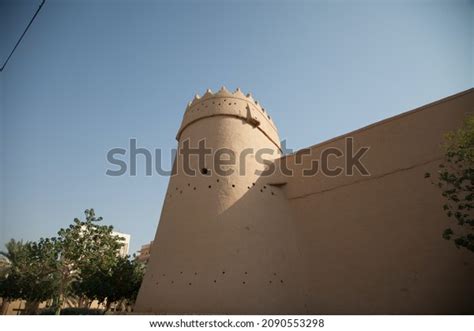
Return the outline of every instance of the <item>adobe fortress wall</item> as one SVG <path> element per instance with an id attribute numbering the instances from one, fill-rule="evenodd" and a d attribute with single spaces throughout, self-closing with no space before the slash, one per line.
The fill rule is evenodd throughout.
<path id="1" fill-rule="evenodd" d="M 443 156 L 441 146 L 445 132 L 460 128 L 466 114 L 474 111 L 474 88 L 414 110 L 385 120 L 309 148 L 312 157 L 302 158 L 302 164 L 297 165 L 297 153 L 281 158 L 277 163 L 286 162 L 289 168 L 295 170 L 295 176 L 274 179 L 286 183 L 283 189 L 289 202 L 308 273 L 308 306 L 311 313 L 334 314 L 447 314 L 474 313 L 474 254 L 465 250 L 457 250 L 453 243 L 440 238 L 443 230 L 455 224 L 454 220 L 448 218 L 442 208 L 445 201 L 439 189 L 423 176 L 429 171 L 435 176 Z M 361 147 L 366 146 L 370 148 L 362 159 L 363 163 L 370 172 L 370 176 L 362 176 L 357 170 L 353 176 L 344 175 L 333 177 L 318 175 L 311 177 L 302 176 L 302 167 L 309 168 L 310 163 L 317 159 L 324 149 L 336 147 L 344 152 L 348 136 L 354 139 L 354 153 Z M 330 157 L 329 167 L 344 166 L 343 158 Z"/>
<path id="2" fill-rule="evenodd" d="M 195 148 L 203 138 L 211 149 L 228 148 L 238 155 L 247 148 L 273 150 L 277 172 L 269 177 L 257 176 L 254 171 L 263 166 L 251 157 L 245 158 L 245 164 L 234 164 L 232 176 L 222 176 L 213 172 L 204 175 L 202 168 L 212 168 L 207 159 L 203 166 L 191 159 L 191 166 L 198 171 L 195 177 L 187 175 L 177 165 L 177 175 L 171 177 L 147 269 L 134 310 L 140 313 L 276 314 L 451 314 L 474 313 L 474 254 L 457 248 L 441 238 L 442 231 L 453 223 L 442 210 L 443 200 L 440 190 L 423 177 L 426 172 L 435 173 L 443 157 L 441 146 L 444 133 L 460 127 L 466 114 L 474 110 L 474 89 L 469 90 L 289 155 L 282 157 L 277 130 L 266 111 L 251 96 L 223 89 L 215 94 L 209 91 L 189 104 L 177 135 L 179 148 L 187 141 Z M 346 153 L 346 140 L 353 139 L 355 154 L 361 146 L 370 148 L 361 160 L 370 174 L 364 177 L 356 170 L 353 175 L 326 176 L 319 172 L 314 176 L 302 176 L 303 168 L 320 159 L 321 153 L 329 148 L 337 148 Z M 345 168 L 344 158 L 332 156 L 328 165 L 332 169 L 338 166 Z M 282 172 L 283 163 L 295 174 L 286 177 Z M 175 165 L 182 163 L 183 155 L 178 152 Z M 243 176 L 240 171 L 243 166 L 247 170 Z"/>

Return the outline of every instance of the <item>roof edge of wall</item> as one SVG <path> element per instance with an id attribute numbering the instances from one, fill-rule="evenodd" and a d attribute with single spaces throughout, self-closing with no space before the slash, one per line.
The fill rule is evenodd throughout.
<path id="1" fill-rule="evenodd" d="M 275 161 L 296 155 L 296 154 L 302 150 L 313 149 L 330 143 L 338 140 L 347 136 L 362 132 L 372 128 L 378 126 L 409 116 L 415 113 L 423 111 L 435 105 L 441 104 L 452 100 L 472 93 L 474 94 L 474 86 L 468 89 L 446 97 L 432 102 L 416 108 L 411 110 L 406 111 L 401 113 L 379 121 L 373 123 L 355 130 L 348 132 L 313 145 L 298 150 L 289 154 L 281 156 L 280 158 L 275 159 Z"/>

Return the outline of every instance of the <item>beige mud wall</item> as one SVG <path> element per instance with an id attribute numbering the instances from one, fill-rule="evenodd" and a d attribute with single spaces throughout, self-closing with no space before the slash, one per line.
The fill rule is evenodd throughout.
<path id="1" fill-rule="evenodd" d="M 370 149 L 362 160 L 370 172 L 371 176 L 362 176 L 356 171 L 354 176 L 326 177 L 320 174 L 309 179 L 299 175 L 293 177 L 276 179 L 287 182 L 284 189 L 290 205 L 304 256 L 309 281 L 307 285 L 308 297 L 307 305 L 310 312 L 316 314 L 453 314 L 474 313 L 474 254 L 465 250 L 457 250 L 453 243 L 441 238 L 442 231 L 456 222 L 446 216 L 442 209 L 444 201 L 440 190 L 423 177 L 426 172 L 435 173 L 443 155 L 440 145 L 446 132 L 460 127 L 466 114 L 474 111 L 474 89 L 462 93 L 309 148 L 316 157 L 326 148 L 333 147 L 345 150 L 345 137 L 353 137 L 356 148 L 369 145 Z M 302 165 L 295 165 L 297 155 L 291 155 L 282 159 L 292 168 L 299 169 L 316 158 L 307 158 Z M 330 166 L 345 165 L 332 156 Z"/>
<path id="2" fill-rule="evenodd" d="M 270 178 L 259 177 L 252 172 L 258 167 L 254 159 L 246 159 L 246 175 L 219 176 L 215 174 L 190 176 L 181 173 L 171 178 L 145 277 L 138 296 L 135 311 L 139 313 L 276 314 L 310 313 L 315 314 L 451 314 L 474 313 L 474 253 L 456 249 L 453 243 L 441 239 L 442 230 L 454 223 L 442 211 L 443 200 L 440 190 L 423 177 L 426 172 L 435 172 L 443 156 L 440 145 L 446 132 L 460 127 L 466 114 L 474 110 L 474 91 L 470 90 L 309 148 L 312 156 L 299 165 L 295 164 L 297 156 L 303 152 L 277 159 L 275 164 L 285 163 L 297 173 L 289 178 L 278 172 Z M 238 154 L 248 147 L 279 150 L 278 134 L 267 113 L 252 99 L 237 92 L 220 91 L 216 94 L 208 93 L 188 106 L 178 135 L 179 147 L 188 138 L 194 146 L 205 137 L 210 148 L 228 147 Z M 354 138 L 355 151 L 363 145 L 371 148 L 362 160 L 371 176 L 352 175 L 302 177 L 299 170 L 317 159 L 325 148 L 336 147 L 344 151 L 346 137 Z M 332 157 L 329 167 L 344 166 L 342 160 Z M 200 170 L 198 164 L 192 161 L 193 168 Z"/>

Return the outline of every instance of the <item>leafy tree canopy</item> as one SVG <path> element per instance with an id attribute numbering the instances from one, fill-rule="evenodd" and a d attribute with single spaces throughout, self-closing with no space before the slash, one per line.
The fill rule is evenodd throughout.
<path id="1" fill-rule="evenodd" d="M 133 301 L 141 281 L 142 272 L 136 262 L 119 256 L 119 252 L 122 245 L 121 238 L 113 233 L 113 226 L 101 225 L 102 217 L 96 217 L 94 209 L 86 209 L 85 214 L 85 221 L 75 218 L 72 224 L 59 230 L 56 237 L 48 238 L 42 238 L 36 242 L 25 242 L 12 240 L 6 244 L 7 251 L 0 253 L 4 257 L 0 266 L 0 296 L 8 301 L 20 299 L 35 303 L 52 299 L 55 312 L 59 314 L 62 301 L 67 297 L 74 296 L 104 302 L 107 298 L 107 303 L 119 300 L 128 300 Z"/>
<path id="2" fill-rule="evenodd" d="M 442 206 L 448 217 L 452 218 L 457 222 L 459 230 L 455 232 L 451 227 L 444 230 L 442 237 L 448 240 L 452 239 L 458 248 L 462 247 L 474 252 L 474 219 L 472 211 L 474 207 L 474 116 L 467 116 L 463 127 L 446 135 L 445 152 L 445 162 L 440 164 L 435 184 L 442 190 L 442 194 L 446 199 L 446 203 Z M 430 177 L 429 172 L 424 177 Z"/>

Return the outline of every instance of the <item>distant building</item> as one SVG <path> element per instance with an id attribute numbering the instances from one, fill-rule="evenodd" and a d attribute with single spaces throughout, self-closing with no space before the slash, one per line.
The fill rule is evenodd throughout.
<path id="1" fill-rule="evenodd" d="M 120 248 L 120 256 L 124 257 L 128 255 L 129 254 L 129 250 L 131 235 L 113 231 L 112 234 L 119 237 L 124 238 L 120 241 L 122 241 L 124 245 Z"/>
<path id="2" fill-rule="evenodd" d="M 141 246 L 141 248 L 138 252 L 137 259 L 141 262 L 145 264 L 147 264 L 150 256 L 151 246 L 152 248 L 153 241 L 152 241 L 149 243 Z"/>

